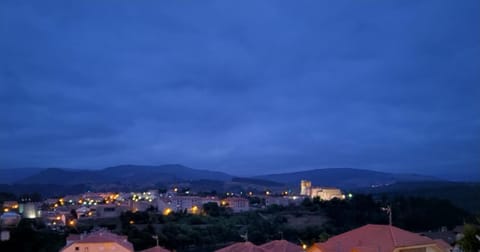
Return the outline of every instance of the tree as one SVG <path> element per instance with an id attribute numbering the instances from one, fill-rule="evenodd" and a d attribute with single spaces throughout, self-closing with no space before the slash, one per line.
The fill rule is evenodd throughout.
<path id="1" fill-rule="evenodd" d="M 217 217 L 220 215 L 221 211 L 221 210 L 217 203 L 213 202 L 208 202 L 210 203 L 205 203 L 203 206 L 203 210 L 206 214 L 210 216 Z"/>
<path id="2" fill-rule="evenodd" d="M 71 215 L 73 219 L 78 219 L 78 217 L 77 213 L 75 209 L 72 209 L 70 212 Z"/>
<path id="3" fill-rule="evenodd" d="M 480 230 L 477 226 L 470 224 L 465 224 L 464 228 L 463 237 L 462 239 L 458 241 L 459 244 L 463 251 L 468 252 L 475 252 L 480 250 L 480 242 L 476 236 L 480 236 Z"/>
<path id="4" fill-rule="evenodd" d="M 5 201 L 12 201 L 17 199 L 16 195 L 12 193 L 8 192 L 0 192 L 0 203 L 3 203 Z"/>

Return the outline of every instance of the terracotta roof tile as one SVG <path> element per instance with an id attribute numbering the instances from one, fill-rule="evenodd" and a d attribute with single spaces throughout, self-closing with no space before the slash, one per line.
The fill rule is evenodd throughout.
<path id="1" fill-rule="evenodd" d="M 348 252 L 352 251 L 361 252 L 370 252 L 374 251 L 379 252 L 390 252 L 395 249 L 393 248 L 420 245 L 435 245 L 435 242 L 431 239 L 393 226 L 385 225 L 376 225 L 370 224 L 333 237 L 323 243 L 314 244 L 323 252 Z"/>
<path id="2" fill-rule="evenodd" d="M 114 234 L 108 231 L 104 230 L 99 230 L 86 235 L 83 238 L 83 234 L 79 236 L 77 235 L 70 236 L 66 239 L 74 242 L 73 243 L 66 246 L 65 248 L 74 245 L 72 244 L 85 243 L 116 243 L 121 246 L 131 251 L 133 251 L 133 245 L 129 242 L 127 241 L 127 237 Z M 73 240 L 73 239 L 77 239 L 78 240 Z"/>
<path id="3" fill-rule="evenodd" d="M 145 250 L 139 251 L 142 252 L 170 252 L 170 251 L 159 246 L 156 246 Z"/>
<path id="4" fill-rule="evenodd" d="M 445 241 L 441 239 L 435 239 L 434 241 L 437 246 L 441 249 L 445 251 L 450 251 L 452 248 L 452 246 Z"/>
<path id="5" fill-rule="evenodd" d="M 268 252 L 268 251 L 264 249 L 249 242 L 239 242 L 241 243 L 236 243 L 224 248 L 215 251 L 218 252 Z"/>
<path id="6" fill-rule="evenodd" d="M 266 243 L 260 246 L 262 248 L 266 250 L 266 251 L 279 252 L 298 252 L 303 251 L 301 247 L 293 243 L 289 242 L 285 240 L 276 240 L 268 243 Z"/>

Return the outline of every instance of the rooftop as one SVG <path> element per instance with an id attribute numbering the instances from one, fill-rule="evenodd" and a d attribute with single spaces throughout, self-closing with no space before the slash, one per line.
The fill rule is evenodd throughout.
<path id="1" fill-rule="evenodd" d="M 133 245 L 128 241 L 126 236 L 117 235 L 105 230 L 100 230 L 84 235 L 70 235 L 67 237 L 67 241 L 71 241 L 73 243 L 66 246 L 67 247 L 74 245 L 72 244 L 87 243 L 116 243 L 125 248 L 129 250 L 133 251 Z"/>
<path id="2" fill-rule="evenodd" d="M 333 237 L 325 242 L 315 244 L 320 250 L 325 252 L 330 251 L 340 252 L 353 250 L 360 251 L 390 252 L 399 247 L 405 247 L 423 245 L 438 246 L 434 240 L 393 226 L 385 225 L 377 225 L 369 224 L 350 231 Z"/>

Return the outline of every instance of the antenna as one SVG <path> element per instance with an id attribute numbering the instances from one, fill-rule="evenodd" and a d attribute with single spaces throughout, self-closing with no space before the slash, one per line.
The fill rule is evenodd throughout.
<path id="1" fill-rule="evenodd" d="M 156 245 L 158 248 L 159 244 L 159 239 L 158 235 L 153 235 L 152 238 L 156 240 Z"/>
<path id="2" fill-rule="evenodd" d="M 382 207 L 381 210 L 387 212 L 387 213 L 389 217 L 389 225 L 392 226 L 392 210 L 389 204 L 387 207 Z"/>
<path id="3" fill-rule="evenodd" d="M 244 239 L 246 243 L 247 241 L 248 243 L 248 229 L 244 235 L 240 235 L 240 237 Z"/>

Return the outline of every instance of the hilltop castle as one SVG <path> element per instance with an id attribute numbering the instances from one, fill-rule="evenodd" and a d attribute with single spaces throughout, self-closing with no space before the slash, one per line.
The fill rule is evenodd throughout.
<path id="1" fill-rule="evenodd" d="M 345 196 L 346 195 L 342 194 L 341 190 L 337 188 L 327 187 L 312 187 L 312 185 L 311 181 L 305 180 L 301 180 L 301 188 L 300 195 L 307 196 L 312 197 L 310 198 L 318 197 L 322 200 L 330 200 L 334 198 L 343 199 L 345 199 Z"/>

